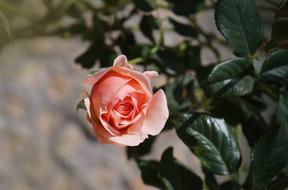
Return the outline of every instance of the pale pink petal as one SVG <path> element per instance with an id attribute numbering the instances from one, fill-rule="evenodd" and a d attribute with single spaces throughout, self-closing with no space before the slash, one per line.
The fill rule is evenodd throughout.
<path id="1" fill-rule="evenodd" d="M 139 116 L 141 117 L 136 119 L 138 120 L 135 120 L 133 124 L 127 129 L 127 133 L 132 134 L 138 131 L 141 131 L 142 125 L 143 127 L 143 122 L 145 119 L 146 113 L 147 115 L 148 106 L 147 104 L 142 106 L 144 107 L 143 110 L 136 116 L 140 117 Z"/>
<path id="2" fill-rule="evenodd" d="M 167 104 L 167 100 L 165 95 L 162 89 L 159 89 L 153 96 L 149 105 L 149 107 L 141 129 L 144 133 L 152 135 L 156 135 L 160 133 L 160 132 L 163 128 L 169 116 L 169 112 Z"/>
<path id="3" fill-rule="evenodd" d="M 100 115 L 99 119 L 103 127 L 112 135 L 120 135 L 121 133 L 115 128 L 109 124 L 107 120 L 103 117 L 107 112 L 106 112 L 100 108 Z"/>
<path id="4" fill-rule="evenodd" d="M 118 144 L 108 139 L 112 136 L 103 128 L 103 127 L 100 122 L 93 122 L 92 127 L 94 133 L 98 141 L 103 144 Z"/>
<path id="5" fill-rule="evenodd" d="M 116 58 L 115 59 L 113 65 L 113 66 L 120 67 L 126 67 L 130 69 L 133 69 L 133 66 L 128 64 L 128 61 L 126 56 L 124 55 L 120 55 Z"/>
<path id="6" fill-rule="evenodd" d="M 143 90 L 140 85 L 136 80 L 132 79 L 124 85 L 119 89 L 115 95 L 117 98 L 122 100 L 131 93 L 137 91 L 143 91 Z"/>
<path id="7" fill-rule="evenodd" d="M 111 135 L 107 130 L 103 128 L 102 124 L 100 122 L 97 118 L 94 112 L 93 111 L 92 107 L 90 107 L 91 118 L 87 113 L 87 120 L 91 123 L 94 134 L 95 132 L 96 137 L 101 136 L 100 138 L 106 138 L 106 139 L 110 137 Z"/>
<path id="8" fill-rule="evenodd" d="M 125 67 L 113 67 L 112 70 L 116 72 L 121 74 L 122 75 L 127 76 L 127 77 L 135 79 L 141 86 L 147 95 L 152 95 L 152 89 L 149 77 L 143 73 L 133 70 L 129 69 Z"/>
<path id="9" fill-rule="evenodd" d="M 118 136 L 110 137 L 109 140 L 120 145 L 132 146 L 136 146 L 143 142 L 147 137 L 148 139 L 148 135 L 143 135 L 145 134 L 136 133 L 138 134 L 124 134 L 120 136 Z"/>
<path id="10" fill-rule="evenodd" d="M 84 98 L 84 103 L 88 114 L 91 119 L 90 105 L 90 101 L 89 97 L 85 97 L 87 98 Z"/>
<path id="11" fill-rule="evenodd" d="M 151 79 L 157 78 L 159 76 L 158 72 L 154 71 L 145 71 L 144 74 L 146 75 Z"/>
<path id="12" fill-rule="evenodd" d="M 91 96 L 95 112 L 99 117 L 99 106 L 103 107 L 102 108 L 107 106 L 113 99 L 118 90 L 122 88 L 127 82 L 131 80 L 131 78 L 121 75 L 113 71 L 110 71 L 103 76 L 100 81 L 96 83 L 93 87 L 91 92 Z"/>
<path id="13" fill-rule="evenodd" d="M 133 101 L 134 105 L 137 105 L 137 108 L 140 112 L 142 109 L 144 104 L 145 105 L 146 105 L 148 100 L 148 98 L 144 92 L 142 91 L 136 91 L 128 94 L 132 97 L 132 103 Z"/>
<path id="14" fill-rule="evenodd" d="M 92 86 L 102 78 L 106 73 L 110 71 L 110 69 L 107 69 L 100 71 L 92 75 L 90 75 L 85 78 L 83 83 L 85 84 L 83 85 Z"/>
<path id="15" fill-rule="evenodd" d="M 133 134 L 139 131 L 141 131 L 141 129 L 143 125 L 143 117 L 140 119 L 127 129 L 127 133 L 129 134 Z"/>

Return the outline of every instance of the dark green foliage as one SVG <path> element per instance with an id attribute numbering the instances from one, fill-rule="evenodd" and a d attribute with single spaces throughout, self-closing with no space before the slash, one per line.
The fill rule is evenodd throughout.
<path id="1" fill-rule="evenodd" d="M 241 158 L 239 149 L 236 140 L 232 131 L 225 123 L 224 120 L 218 119 L 202 114 L 200 115 L 196 114 L 191 116 L 187 122 L 177 129 L 177 133 L 179 137 L 191 150 L 201 161 L 204 166 L 212 172 L 216 174 L 223 175 L 231 174 L 235 172 L 240 165 Z"/>
<path id="2" fill-rule="evenodd" d="M 252 92 L 254 84 L 254 79 L 250 76 L 249 75 L 253 69 L 252 65 L 250 64 L 248 60 L 241 58 L 234 58 L 221 63 L 219 65 L 215 66 L 210 75 L 209 74 L 208 82 L 211 89 L 213 93 L 217 96 L 239 96 L 248 94 Z"/>
<path id="3" fill-rule="evenodd" d="M 171 2 L 171 7 L 174 13 L 179 15 L 188 16 L 194 13 L 199 9 L 203 2 L 203 0 L 165 0 L 168 1 L 170 4 Z"/>
<path id="4" fill-rule="evenodd" d="M 164 187 L 163 183 L 158 171 L 159 169 L 159 162 L 155 161 L 152 160 L 148 161 L 137 159 L 136 161 L 138 166 L 141 171 L 141 175 L 142 179 L 145 184 L 150 185 L 157 187 L 161 189 L 165 188 Z"/>
<path id="5" fill-rule="evenodd" d="M 263 29 L 262 22 L 259 15 L 258 11 L 256 8 L 254 0 L 218 0 L 217 3 L 215 16 L 216 24 L 219 30 L 224 36 L 227 40 L 234 51 L 236 55 L 243 57 L 248 57 L 254 54 L 260 44 L 263 40 Z"/>
<path id="6" fill-rule="evenodd" d="M 76 109 L 77 111 L 81 109 L 82 109 L 86 110 L 85 103 L 84 104 L 84 99 L 81 99 L 78 103 L 76 107 Z"/>
<path id="7" fill-rule="evenodd" d="M 76 58 L 75 62 L 81 65 L 81 66 L 85 68 L 89 68 L 93 67 L 97 60 L 99 60 L 102 67 L 112 66 L 110 65 L 113 63 L 113 59 L 116 57 L 116 53 L 109 47 L 106 46 L 103 41 L 94 41 L 90 46 L 83 54 Z"/>
<path id="8" fill-rule="evenodd" d="M 144 15 L 141 20 L 140 24 L 140 28 L 143 34 L 149 39 L 153 42 L 155 42 L 153 35 L 153 29 L 157 29 L 159 28 L 158 23 L 157 23 L 155 18 L 151 15 Z"/>
<path id="9" fill-rule="evenodd" d="M 280 89 L 279 103 L 278 104 L 277 115 L 278 123 L 283 126 L 286 126 L 288 129 L 288 84 L 285 85 L 285 86 Z"/>
<path id="10" fill-rule="evenodd" d="M 159 50 L 157 53 L 163 65 L 164 64 L 166 65 L 164 66 L 171 70 L 167 70 L 167 72 L 171 72 L 171 74 L 177 74 L 173 72 L 175 72 L 180 73 L 184 71 L 184 65 L 183 65 L 181 60 L 178 56 L 176 52 L 171 49 L 172 50 L 168 50 L 169 49 L 165 50 Z"/>
<path id="11" fill-rule="evenodd" d="M 145 155 L 149 153 L 150 153 L 152 146 L 156 138 L 154 137 L 149 137 L 149 138 L 138 146 L 136 147 L 127 147 L 126 150 L 127 155 L 128 159 L 137 158 Z"/>
<path id="12" fill-rule="evenodd" d="M 207 169 L 204 167 L 202 167 L 202 170 L 205 176 L 205 183 L 207 187 L 211 190 L 220 190 L 220 187 L 215 177 L 212 172 L 209 171 L 209 169 Z"/>
<path id="13" fill-rule="evenodd" d="M 277 133 L 266 137 L 262 139 L 255 145 L 254 150 L 252 156 L 251 171 L 251 175 L 252 185 L 253 189 L 261 189 L 265 188 L 280 171 L 287 165 L 288 161 L 288 125 L 284 126 L 281 126 Z"/>
<path id="14" fill-rule="evenodd" d="M 165 72 L 166 73 L 173 76 L 184 72 L 186 68 L 191 69 L 200 69 L 204 68 L 199 64 L 201 63 L 200 58 L 200 47 L 196 46 L 192 46 L 188 44 L 184 43 L 179 46 L 173 48 L 169 48 L 161 49 L 157 51 L 157 58 L 159 66 L 162 67 Z"/>
<path id="15" fill-rule="evenodd" d="M 178 162 L 173 156 L 173 148 L 170 147 L 163 152 L 161 159 L 159 170 L 159 172 L 166 187 L 166 189 L 181 190 L 190 190 L 192 186 L 194 190 L 202 190 L 203 186 L 201 178 L 199 177 L 187 168 Z"/>
<path id="16" fill-rule="evenodd" d="M 136 7 L 143 11 L 147 11 L 147 12 L 151 11 L 155 8 L 156 4 L 155 6 L 155 1 L 153 0 L 132 0 Z"/>
<path id="17" fill-rule="evenodd" d="M 271 190 L 283 190 L 288 187 L 288 176 L 284 174 L 281 173 L 276 180 L 275 180 L 269 185 L 268 189 Z"/>
<path id="18" fill-rule="evenodd" d="M 221 190 L 240 190 L 241 189 L 240 185 L 231 181 L 226 181 L 228 182 L 223 182 L 225 183 L 221 184 Z"/>
<path id="19" fill-rule="evenodd" d="M 190 25 L 181 23 L 171 18 L 169 19 L 173 26 L 175 31 L 181 35 L 183 36 L 190 37 L 194 38 L 198 36 L 198 35 L 194 28 L 191 26 Z"/>
<path id="20" fill-rule="evenodd" d="M 288 9 L 288 1 L 286 0 L 284 0 L 279 8 L 276 12 L 272 28 L 272 35 L 270 45 L 279 47 L 288 49 L 288 13 L 287 15 Z"/>
<path id="21" fill-rule="evenodd" d="M 190 170 L 176 160 L 173 156 L 173 148 L 171 147 L 166 149 L 163 153 L 161 157 L 161 161 L 159 162 L 151 160 L 147 161 L 137 159 L 136 161 L 141 171 L 141 175 L 144 183 L 157 187 L 161 189 L 172 190 L 190 190 L 192 186 L 194 190 L 203 190 L 203 184 L 201 178 L 199 177 Z"/>
<path id="22" fill-rule="evenodd" d="M 280 85 L 282 85 L 288 82 L 288 50 L 284 49 L 277 49 L 272 52 L 268 54 L 267 59 L 264 61 L 263 66 L 261 71 L 261 75 L 264 79 L 269 81 L 270 82 Z"/>

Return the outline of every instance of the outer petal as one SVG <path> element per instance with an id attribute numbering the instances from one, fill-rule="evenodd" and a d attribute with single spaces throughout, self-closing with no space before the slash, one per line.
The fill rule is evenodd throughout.
<path id="1" fill-rule="evenodd" d="M 167 100 L 165 95 L 162 89 L 160 89 L 154 94 L 149 105 L 147 113 L 142 126 L 141 131 L 145 133 L 153 136 L 159 134 L 165 125 L 166 122 L 169 116 L 169 112 L 167 104 Z"/>
<path id="2" fill-rule="evenodd" d="M 118 144 L 108 139 L 112 136 L 103 128 L 103 127 L 99 121 L 93 122 L 91 122 L 93 131 L 98 141 L 103 144 Z M 89 121 L 89 118 L 88 119 Z"/>
<path id="3" fill-rule="evenodd" d="M 103 127 L 104 128 L 112 135 L 120 135 L 121 133 L 114 127 L 109 124 L 103 117 L 103 116 L 105 113 L 104 111 L 100 109 L 100 115 L 99 119 Z"/>
<path id="4" fill-rule="evenodd" d="M 113 65 L 113 66 L 126 67 L 130 69 L 133 69 L 133 66 L 128 64 L 128 61 L 126 56 L 124 55 L 120 55 L 116 58 L 115 59 Z"/>
<path id="5" fill-rule="evenodd" d="M 115 143 L 120 145 L 135 146 L 139 145 L 139 144 L 145 140 L 148 136 L 149 135 L 144 135 L 140 133 L 135 133 L 137 134 L 124 134 L 120 136 L 115 136 L 110 138 L 109 140 L 113 141 Z"/>
<path id="6" fill-rule="evenodd" d="M 101 123 L 97 118 L 94 112 L 93 111 L 93 107 L 90 107 L 90 116 L 87 112 L 87 120 L 91 123 L 93 131 L 95 135 L 99 142 L 107 144 L 116 144 L 108 139 L 112 136 L 111 135 L 106 129 L 105 130 Z"/>
<path id="7" fill-rule="evenodd" d="M 147 114 L 148 105 L 144 105 L 144 106 L 143 110 L 139 113 L 140 117 L 136 122 L 135 120 L 135 123 L 127 129 L 127 133 L 129 134 L 133 134 L 139 131 L 142 132 L 141 129 L 143 125 L 143 121 L 145 120 L 146 112 Z M 145 134 L 147 134 L 146 132 Z"/>
<path id="8" fill-rule="evenodd" d="M 143 73 L 127 68 L 125 67 L 115 66 L 111 69 L 114 71 L 121 74 L 122 75 L 127 76 L 127 77 L 135 79 L 142 87 L 146 94 L 152 95 L 152 88 L 151 86 L 149 77 Z"/>
<path id="9" fill-rule="evenodd" d="M 91 118 L 90 106 L 91 104 L 89 97 L 85 97 L 87 98 L 84 98 L 84 102 L 87 112 L 88 116 Z"/>
<path id="10" fill-rule="evenodd" d="M 84 85 L 92 86 L 102 78 L 106 73 L 110 71 L 110 69 L 107 69 L 100 71 L 94 74 L 95 75 L 90 75 L 85 78 L 83 84 L 84 82 Z"/>
<path id="11" fill-rule="evenodd" d="M 145 71 L 144 74 L 146 75 L 151 79 L 157 78 L 159 76 L 158 72 L 154 71 Z"/>

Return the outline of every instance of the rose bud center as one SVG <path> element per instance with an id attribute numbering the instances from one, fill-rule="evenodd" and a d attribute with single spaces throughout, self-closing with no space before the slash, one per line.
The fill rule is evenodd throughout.
<path id="1" fill-rule="evenodd" d="M 114 111 L 115 111 L 122 115 L 122 116 L 126 116 L 134 109 L 134 105 L 127 101 L 121 101 L 114 107 Z"/>

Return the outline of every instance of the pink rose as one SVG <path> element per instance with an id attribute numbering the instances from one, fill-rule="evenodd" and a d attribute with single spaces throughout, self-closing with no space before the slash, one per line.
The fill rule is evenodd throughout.
<path id="1" fill-rule="evenodd" d="M 133 66 L 128 64 L 126 56 L 120 54 L 114 61 L 113 66 L 97 73 L 93 76 L 89 76 L 85 79 L 84 84 L 92 86 L 90 95 L 84 99 L 87 112 L 87 118 L 91 124 L 97 138 L 101 143 L 121 145 L 136 146 L 145 140 L 150 135 L 158 135 L 163 128 L 168 118 L 169 114 L 166 97 L 162 89 L 158 90 L 154 95 L 149 80 L 159 75 L 156 71 L 147 71 L 142 73 L 133 69 Z"/>

